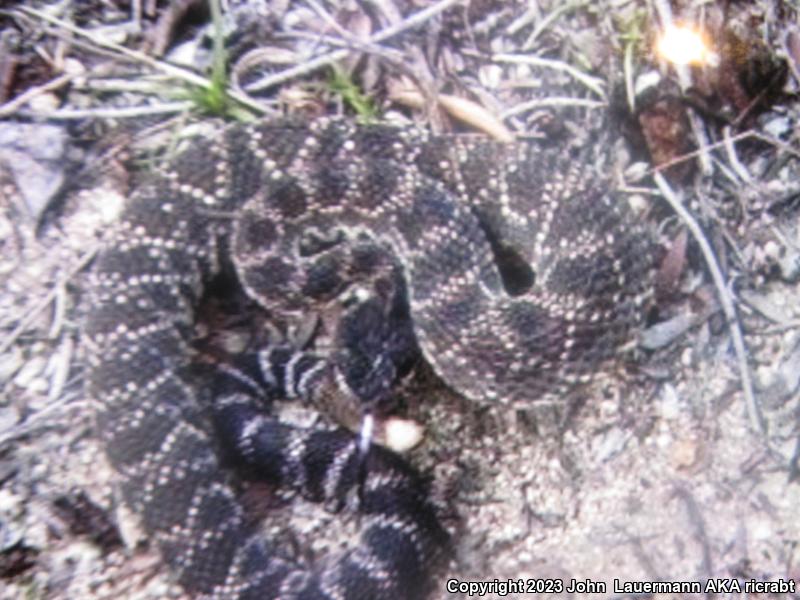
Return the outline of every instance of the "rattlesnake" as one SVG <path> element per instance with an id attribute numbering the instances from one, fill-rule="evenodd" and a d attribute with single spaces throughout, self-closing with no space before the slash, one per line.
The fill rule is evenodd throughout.
<path id="1" fill-rule="evenodd" d="M 391 452 L 373 446 L 364 460 L 357 438 L 343 431 L 299 431 L 267 415 L 265 399 L 278 394 L 308 396 L 326 386 L 350 387 L 364 402 L 385 398 L 409 354 L 420 353 L 446 385 L 473 401 L 528 405 L 547 394 L 553 396 L 586 379 L 628 343 L 641 322 L 652 282 L 651 238 L 632 219 L 622 201 L 609 192 L 608 183 L 570 153 L 535 141 L 501 144 L 477 136 L 433 135 L 420 129 L 358 124 L 334 119 L 303 123 L 284 121 L 231 126 L 215 139 L 196 140 L 159 175 L 135 192 L 94 268 L 86 336 L 90 359 L 89 394 L 102 406 L 97 423 L 128 504 L 138 513 L 183 587 L 194 596 L 223 598 L 419 598 L 429 593 L 436 569 L 446 558 L 450 543 L 421 477 Z M 234 365 L 201 366 L 192 339 L 198 308 L 213 279 L 232 272 L 241 287 L 273 316 L 302 314 L 320 303 L 342 304 L 337 349 L 327 356 L 271 347 L 234 361 Z M 356 496 L 363 542 L 346 556 L 309 568 L 259 533 L 238 496 L 231 460 L 249 473 L 255 471 L 273 485 L 290 485 L 309 498 L 337 508 Z"/>

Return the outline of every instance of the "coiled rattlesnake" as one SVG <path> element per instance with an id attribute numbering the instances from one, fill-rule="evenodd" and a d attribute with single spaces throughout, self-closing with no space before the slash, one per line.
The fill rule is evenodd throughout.
<path id="1" fill-rule="evenodd" d="M 567 154 L 530 141 L 504 145 L 473 136 L 434 136 L 420 130 L 324 119 L 308 124 L 281 122 L 229 127 L 217 140 L 199 140 L 134 196 L 95 267 L 86 333 L 90 355 L 89 393 L 103 405 L 98 423 L 127 501 L 138 514 L 186 590 L 201 598 L 419 598 L 428 592 L 432 574 L 449 544 L 420 478 L 391 452 L 373 447 L 364 464 L 355 437 L 341 431 L 299 431 L 270 418 L 261 398 L 277 394 L 308 395 L 331 380 L 344 378 L 363 401 L 385 396 L 408 353 L 417 350 L 451 388 L 477 402 L 531 403 L 590 377 L 600 364 L 616 356 L 642 320 L 652 272 L 651 243 L 600 179 Z M 304 312 L 320 301 L 334 301 L 364 275 L 369 298 L 358 301 L 373 308 L 377 330 L 371 332 L 368 318 L 350 319 L 358 331 L 340 335 L 345 361 L 269 349 L 232 367 L 218 366 L 209 378 L 198 371 L 191 339 L 197 308 L 212 279 L 231 270 L 245 291 L 273 314 Z M 230 458 L 274 484 L 293 486 L 309 498 L 337 507 L 356 493 L 363 531 L 361 546 L 319 569 L 300 567 L 255 530 L 226 468 Z M 388 259 L 402 279 L 380 276 Z"/>

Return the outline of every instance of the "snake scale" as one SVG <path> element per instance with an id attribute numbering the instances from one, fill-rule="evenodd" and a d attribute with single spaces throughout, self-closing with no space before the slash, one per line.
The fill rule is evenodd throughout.
<path id="1" fill-rule="evenodd" d="M 436 570 L 446 559 L 450 542 L 426 490 L 426 481 L 394 453 L 373 445 L 364 457 L 357 437 L 340 429 L 302 430 L 269 416 L 274 396 L 310 396 L 318 388 L 345 380 L 362 400 L 387 395 L 408 352 L 417 351 L 449 387 L 473 401 L 525 405 L 579 383 L 620 353 L 643 319 L 653 274 L 652 241 L 601 177 L 566 150 L 529 140 L 506 145 L 473 135 L 435 135 L 420 129 L 322 119 L 306 123 L 283 121 L 230 126 L 214 139 L 197 139 L 146 184 L 135 191 L 93 269 L 86 335 L 89 358 L 88 391 L 100 406 L 97 423 L 127 504 L 135 511 L 186 592 L 197 598 L 420 598 L 431 593 Z M 198 308 L 211 283 L 222 273 L 231 273 L 246 294 L 273 315 L 300 314 L 321 302 L 334 303 L 358 286 L 365 293 L 350 295 L 349 324 L 338 337 L 345 356 L 362 358 L 350 363 L 315 354 L 268 348 L 242 358 L 237 365 L 198 369 L 193 337 Z M 288 486 L 307 498 L 338 510 L 355 499 L 362 541 L 344 554 L 309 566 L 258 530 L 238 493 L 236 469 L 255 472 L 272 486 Z M 396 276 L 383 276 L 387 260 Z"/>

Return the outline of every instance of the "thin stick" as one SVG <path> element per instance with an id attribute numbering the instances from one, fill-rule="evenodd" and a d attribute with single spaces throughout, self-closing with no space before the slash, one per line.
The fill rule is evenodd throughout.
<path id="1" fill-rule="evenodd" d="M 711 247 L 698 224 L 684 206 L 660 172 L 655 172 L 654 179 L 662 195 L 685 224 L 700 247 L 707 265 L 711 273 L 719 297 L 720 303 L 727 320 L 737 358 L 748 415 L 752 427 L 766 437 L 767 430 L 765 421 L 755 398 L 752 386 L 752 380 L 747 360 L 747 352 L 734 303 L 721 270 Z"/>
<path id="2" fill-rule="evenodd" d="M 64 278 L 57 282 L 44 298 L 43 298 L 35 305 L 21 321 L 15 329 L 0 343 L 0 354 L 4 353 L 15 343 L 17 339 L 49 304 L 55 299 L 59 289 L 63 286 L 91 262 L 98 250 L 97 245 L 90 250 L 79 260 L 77 264 Z"/>
<path id="3" fill-rule="evenodd" d="M 63 73 L 55 78 L 39 86 L 33 87 L 29 89 L 18 97 L 12 99 L 0 106 L 0 118 L 8 116 L 14 113 L 22 106 L 34 98 L 42 94 L 59 88 L 65 85 L 74 78 L 84 75 L 83 73 Z"/>
<path id="4" fill-rule="evenodd" d="M 753 185 L 753 179 L 750 175 L 746 167 L 739 161 L 734 142 L 731 136 L 731 127 L 726 125 L 723 129 L 723 137 L 724 147 L 730 164 L 740 179 L 747 185 Z"/>
<path id="5" fill-rule="evenodd" d="M 726 143 L 732 143 L 748 139 L 757 139 L 773 146 L 780 150 L 800 159 L 800 151 L 786 143 L 782 141 L 764 134 L 756 132 L 752 130 L 748 130 L 729 137 L 729 139 L 713 143 L 705 147 L 703 151 L 710 151 L 719 148 L 724 148 Z M 680 164 L 699 156 L 700 150 L 690 152 L 686 153 L 645 171 L 644 175 L 650 175 L 659 170 L 663 171 L 672 166 Z"/>
<path id="6" fill-rule="evenodd" d="M 573 3 L 567 3 L 563 4 L 544 17 L 536 26 L 534 30 L 525 41 L 520 49 L 524 50 L 530 50 L 540 35 L 554 22 L 562 16 L 562 15 L 584 6 L 586 2 L 577 2 Z M 514 32 L 508 32 L 513 35 Z"/>

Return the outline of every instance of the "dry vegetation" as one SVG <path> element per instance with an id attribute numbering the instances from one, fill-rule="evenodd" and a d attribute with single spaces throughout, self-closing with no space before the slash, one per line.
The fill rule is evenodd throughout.
<path id="1" fill-rule="evenodd" d="M 185 132 L 218 125 L 209 112 L 232 119 L 294 115 L 342 114 L 410 121 L 441 131 L 479 131 L 503 139 L 526 135 L 573 147 L 608 174 L 655 231 L 660 243 L 659 303 L 641 345 L 620 369 L 561 406 L 516 411 L 470 406 L 421 377 L 407 392 L 423 400 L 415 417 L 427 426 L 426 439 L 410 458 L 435 477 L 458 543 L 448 576 L 476 580 L 516 578 L 701 581 L 711 578 L 800 579 L 800 392 L 800 238 L 797 122 L 800 46 L 795 2 L 700 0 L 500 1 L 322 0 L 229 2 L 224 25 L 228 43 L 226 79 L 214 71 L 213 31 L 205 0 L 64 0 L 58 3 L 6 2 L 0 10 L 0 456 L 0 598 L 160 598 L 180 592 L 169 587 L 169 575 L 113 495 L 111 476 L 92 428 L 91 404 L 82 391 L 84 361 L 80 343 L 84 278 L 99 241 L 131 188 Z M 715 53 L 704 65 L 676 67 L 654 53 L 659 31 L 671 21 L 697 24 Z"/>

